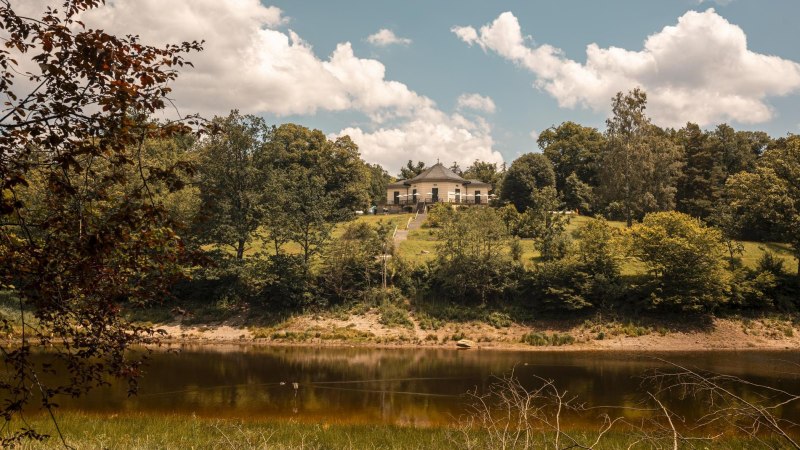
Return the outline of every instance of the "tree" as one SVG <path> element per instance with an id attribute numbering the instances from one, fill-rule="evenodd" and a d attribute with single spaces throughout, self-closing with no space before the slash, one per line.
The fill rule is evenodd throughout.
<path id="1" fill-rule="evenodd" d="M 492 163 L 476 160 L 463 172 L 462 176 L 466 179 L 472 180 L 475 179 L 492 185 L 492 192 L 500 186 L 505 172 L 504 168 L 498 168 L 497 163 Z"/>
<path id="2" fill-rule="evenodd" d="M 536 191 L 549 186 L 555 187 L 555 175 L 551 161 L 541 154 L 529 153 L 520 157 L 513 162 L 503 178 L 500 196 L 500 200 L 512 203 L 521 212 L 532 206 L 533 199 L 532 194 Z"/>
<path id="3" fill-rule="evenodd" d="M 420 161 L 415 164 L 409 159 L 405 167 L 401 167 L 399 177 L 400 179 L 405 180 L 411 179 L 420 174 L 427 168 L 424 162 Z"/>
<path id="4" fill-rule="evenodd" d="M 322 132 L 294 124 L 285 124 L 274 129 L 259 165 L 272 174 L 275 193 L 268 193 L 266 202 L 269 208 L 279 209 L 283 212 L 275 215 L 270 220 L 270 228 L 287 239 L 299 244 L 303 251 L 303 261 L 307 270 L 311 260 L 330 238 L 330 232 L 335 224 L 353 218 L 355 210 L 364 209 L 369 202 L 370 171 L 360 157 L 357 147 L 347 135 L 330 142 Z"/>
<path id="5" fill-rule="evenodd" d="M 800 260 L 800 180 L 800 136 L 792 136 L 780 140 L 759 159 L 753 172 L 741 172 L 731 177 L 726 184 L 725 193 L 727 205 L 737 223 L 736 228 L 740 233 L 740 237 L 759 240 L 774 240 L 791 243 L 795 256 Z"/>
<path id="6" fill-rule="evenodd" d="M 725 248 L 722 234 L 718 229 L 706 226 L 699 220 L 677 211 L 652 213 L 645 216 L 643 222 L 632 227 L 628 233 L 630 254 L 645 265 L 653 278 L 656 286 L 650 299 L 654 305 L 664 305 L 692 311 L 710 311 L 724 301 L 727 284 L 727 274 L 724 267 L 724 258 Z"/>
<path id="7" fill-rule="evenodd" d="M 592 206 L 594 202 L 594 197 L 592 187 L 580 180 L 574 172 L 566 180 L 562 193 L 564 207 L 569 210 L 577 210 L 585 214 L 592 212 Z"/>
<path id="8" fill-rule="evenodd" d="M 568 178 L 574 173 L 578 180 L 589 186 L 596 186 L 599 158 L 605 145 L 605 137 L 595 128 L 581 126 L 573 122 L 565 122 L 558 126 L 549 128 L 541 133 L 537 141 L 545 156 L 552 162 L 556 178 L 556 186 L 560 193 L 565 190 Z"/>
<path id="9" fill-rule="evenodd" d="M 250 242 L 261 225 L 266 211 L 264 206 L 268 172 L 258 164 L 265 150 L 264 145 L 270 138 L 271 131 L 262 118 L 251 116 L 242 116 L 234 110 L 226 118 L 215 117 L 211 124 L 218 130 L 203 143 L 200 149 L 201 159 L 199 176 L 202 204 L 197 231 L 204 241 L 233 248 L 237 259 L 243 259 L 246 244 Z"/>
<path id="10" fill-rule="evenodd" d="M 181 167 L 149 167 L 141 156 L 144 143 L 149 139 L 165 139 L 190 132 L 185 121 L 158 124 L 144 117 L 164 108 L 186 52 L 202 49 L 196 42 L 158 48 L 142 44 L 136 36 L 117 37 L 98 30 L 87 29 L 77 19 L 84 12 L 100 5 L 98 0 L 74 0 L 46 10 L 38 17 L 22 17 L 8 1 L 0 2 L 0 20 L 5 44 L 0 53 L 0 91 L 5 99 L 0 120 L 0 287 L 17 299 L 21 311 L 30 307 L 36 321 L 35 327 L 24 321 L 16 323 L 20 331 L 15 333 L 10 316 L 1 318 L 9 339 L 1 347 L 6 370 L 0 385 L 4 401 L 0 408 L 8 424 L 34 399 L 52 413 L 53 397 L 60 394 L 76 396 L 107 382 L 109 375 L 125 379 L 133 392 L 142 361 L 128 352 L 129 346 L 149 341 L 156 333 L 151 328 L 131 325 L 119 313 L 124 302 L 143 303 L 165 297 L 168 286 L 179 276 L 186 254 L 169 216 L 150 188 L 153 183 L 174 181 Z M 32 174 L 42 182 L 38 217 L 29 217 L 23 192 Z M 43 438 L 33 429 L 7 429 L 0 443 L 4 447 L 21 438 Z M 39 365 L 30 358 L 34 347 L 48 350 L 51 364 Z"/>
<path id="11" fill-rule="evenodd" d="M 515 266 L 510 256 L 510 240 L 504 229 L 504 224 L 494 208 L 468 208 L 457 212 L 438 230 L 437 237 L 441 242 L 437 249 L 437 257 L 432 266 L 432 281 L 439 294 L 452 299 L 458 299 L 463 301 L 478 300 L 481 304 L 502 298 L 516 286 Z"/>
<path id="12" fill-rule="evenodd" d="M 565 215 L 560 212 L 561 203 L 558 198 L 555 186 L 547 186 L 538 190 L 534 190 L 531 196 L 530 206 L 520 216 L 518 227 L 518 236 L 523 237 L 533 238 L 536 246 L 544 260 L 553 260 L 563 258 L 568 250 L 569 243 L 568 237 L 565 233 L 567 219 Z"/>
<path id="13" fill-rule="evenodd" d="M 709 136 L 710 143 L 721 158 L 721 164 L 724 168 L 727 175 L 733 175 L 739 172 L 753 169 L 758 157 L 767 147 L 771 140 L 767 134 L 763 132 L 756 132 L 736 131 L 727 124 L 720 124 Z"/>
<path id="14" fill-rule="evenodd" d="M 678 182 L 676 202 L 678 210 L 694 217 L 706 218 L 710 216 L 720 198 L 728 172 L 724 164 L 721 151 L 708 134 L 704 133 L 697 124 L 687 122 L 687 126 L 677 132 L 677 140 L 683 148 L 685 166 Z"/>
<path id="15" fill-rule="evenodd" d="M 602 154 L 599 191 L 611 215 L 621 215 L 630 227 L 634 220 L 651 211 L 670 210 L 674 205 L 676 179 L 679 172 L 679 151 L 666 133 L 651 124 L 645 113 L 647 97 L 644 91 L 637 88 L 625 95 L 618 93 L 612 100 L 613 116 L 607 120 L 607 145 Z"/>
<path id="16" fill-rule="evenodd" d="M 620 264 L 623 253 L 618 233 L 603 219 L 590 219 L 575 232 L 578 240 L 578 254 L 580 260 L 588 272 L 596 277 L 601 276 L 608 280 L 616 280 L 620 274 Z"/>
<path id="17" fill-rule="evenodd" d="M 370 179 L 369 192 L 371 205 L 377 205 L 385 202 L 387 185 L 395 180 L 379 164 L 366 164 L 370 174 Z"/>
<path id="18" fill-rule="evenodd" d="M 320 274 L 321 286 L 327 297 L 339 303 L 357 300 L 364 300 L 370 289 L 381 285 L 384 269 L 386 263 L 385 254 L 391 255 L 393 251 L 393 245 L 391 241 L 391 233 L 393 228 L 390 223 L 380 222 L 374 226 L 363 222 L 354 222 L 346 226 L 342 235 L 329 244 L 326 248 L 323 256 L 322 267 Z"/>

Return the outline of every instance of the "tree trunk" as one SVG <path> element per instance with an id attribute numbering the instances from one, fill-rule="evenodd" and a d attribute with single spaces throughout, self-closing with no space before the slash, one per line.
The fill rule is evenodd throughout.
<path id="1" fill-rule="evenodd" d="M 245 241 L 244 239 L 239 239 L 237 249 L 237 259 L 241 260 L 243 257 Z"/>

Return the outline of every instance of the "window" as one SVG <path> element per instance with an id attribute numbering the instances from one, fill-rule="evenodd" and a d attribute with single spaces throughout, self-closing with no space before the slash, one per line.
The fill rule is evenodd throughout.
<path id="1" fill-rule="evenodd" d="M 398 191 L 394 191 L 393 202 L 396 206 L 397 205 L 400 203 L 400 192 Z"/>

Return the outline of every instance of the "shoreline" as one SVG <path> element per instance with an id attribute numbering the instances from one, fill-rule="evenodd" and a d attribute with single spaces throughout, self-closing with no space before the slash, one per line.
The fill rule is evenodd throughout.
<path id="1" fill-rule="evenodd" d="M 773 351 L 780 352 L 800 350 L 800 329 L 796 333 L 792 321 L 777 322 L 774 318 L 761 321 L 714 318 L 708 329 L 685 331 L 659 331 L 638 327 L 627 333 L 614 331 L 612 336 L 607 330 L 614 324 L 602 325 L 604 331 L 597 332 L 598 325 L 588 328 L 584 325 L 568 327 L 558 323 L 535 326 L 512 325 L 500 328 L 477 322 L 445 325 L 433 334 L 419 329 L 415 322 L 413 328 L 386 327 L 377 322 L 374 317 L 356 316 L 345 319 L 319 318 L 312 319 L 306 316 L 298 316 L 279 326 L 267 329 L 230 324 L 205 325 L 153 324 L 154 329 L 162 329 L 167 333 L 160 341 L 162 346 L 222 346 L 405 349 L 457 350 L 456 341 L 466 339 L 473 341 L 476 347 L 464 351 L 580 352 L 661 352 L 666 353 L 712 351 Z M 542 336 L 569 336 L 570 342 L 562 345 L 532 345 L 522 342 L 522 338 L 532 333 Z"/>

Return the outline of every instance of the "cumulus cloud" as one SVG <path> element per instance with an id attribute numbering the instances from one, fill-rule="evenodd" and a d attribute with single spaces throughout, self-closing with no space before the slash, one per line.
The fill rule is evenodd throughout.
<path id="1" fill-rule="evenodd" d="M 491 98 L 487 96 L 482 96 L 476 93 L 468 94 L 465 93 L 458 97 L 457 102 L 457 108 L 462 109 L 471 109 L 489 113 L 493 113 L 497 110 L 495 104 Z"/>
<path id="2" fill-rule="evenodd" d="M 538 141 L 538 140 L 540 133 L 536 130 L 534 129 L 530 131 L 529 135 L 534 141 Z"/>
<path id="3" fill-rule="evenodd" d="M 502 163 L 503 159 L 499 152 L 492 150 L 493 142 L 488 124 L 479 118 L 477 121 L 469 120 L 458 114 L 448 115 L 440 111 L 431 110 L 395 127 L 382 127 L 371 132 L 365 131 L 360 128 L 347 128 L 341 131 L 340 135 L 346 134 L 359 144 L 364 158 L 369 161 L 379 161 L 390 173 L 394 173 L 410 159 L 423 161 L 429 164 L 438 159 L 442 161 L 455 161 L 464 166 L 471 164 L 475 159 L 498 163 Z"/>
<path id="4" fill-rule="evenodd" d="M 775 113 L 765 100 L 771 96 L 783 96 L 800 91 L 800 64 L 780 57 L 756 53 L 747 49 L 747 39 L 743 30 L 717 14 L 713 8 L 703 12 L 690 11 L 679 18 L 676 25 L 666 27 L 646 39 L 642 50 L 634 51 L 616 47 L 602 48 L 594 43 L 588 45 L 586 63 L 580 63 L 567 58 L 560 49 L 546 44 L 535 46 L 528 45 L 516 17 L 510 12 L 501 13 L 492 23 L 483 26 L 478 30 L 472 27 L 453 27 L 452 32 L 469 45 L 479 45 L 485 52 L 490 50 L 528 70 L 535 75 L 534 86 L 552 95 L 562 107 L 584 106 L 598 111 L 608 112 L 612 95 L 639 86 L 647 91 L 649 100 L 648 111 L 658 124 L 676 126 L 692 120 L 702 125 L 731 120 L 749 124 L 769 121 Z"/>
<path id="5" fill-rule="evenodd" d="M 697 4 L 707 3 L 712 2 L 717 4 L 721 6 L 726 6 L 732 3 L 734 1 L 732 0 L 697 0 Z"/>
<path id="6" fill-rule="evenodd" d="M 406 45 L 411 44 L 411 39 L 403 38 L 396 36 L 394 32 L 388 29 L 381 29 L 373 35 L 368 36 L 367 41 L 371 44 L 377 46 L 383 47 L 395 44 Z"/>
<path id="7" fill-rule="evenodd" d="M 467 163 L 477 158 L 501 162 L 501 155 L 492 149 L 491 129 L 484 123 L 441 111 L 431 99 L 417 93 L 401 82 L 386 79 L 386 68 L 379 60 L 356 57 L 350 42 L 339 43 L 328 57 L 319 57 L 310 44 L 286 26 L 291 22 L 279 8 L 262 5 L 259 0 L 171 0 L 165 9 L 163 0 L 108 0 L 105 6 L 87 13 L 82 19 L 90 26 L 118 34 L 139 34 L 145 43 L 156 45 L 192 40 L 205 40 L 204 52 L 188 56 L 195 68 L 186 67 L 173 85 L 173 98 L 183 114 L 198 112 L 205 115 L 225 114 L 234 107 L 245 113 L 269 113 L 277 116 L 296 115 L 312 115 L 320 111 L 355 111 L 366 114 L 369 124 L 345 129 L 331 135 L 350 134 L 368 161 L 380 163 L 390 171 L 396 170 L 399 162 L 410 159 L 432 161 L 436 158 Z"/>

